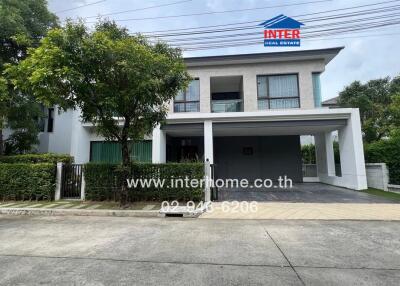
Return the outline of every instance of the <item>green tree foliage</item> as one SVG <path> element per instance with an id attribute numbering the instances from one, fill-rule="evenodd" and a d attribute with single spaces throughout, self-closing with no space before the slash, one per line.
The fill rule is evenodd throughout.
<path id="1" fill-rule="evenodd" d="M 343 107 L 348 107 L 359 108 L 364 138 L 365 142 L 373 142 L 389 135 L 399 129 L 399 117 L 400 107 L 399 103 L 400 89 L 400 76 L 391 80 L 389 77 L 381 79 L 371 80 L 364 84 L 358 81 L 354 82 L 348 86 L 340 93 L 338 104 Z"/>
<path id="2" fill-rule="evenodd" d="M 15 153 L 22 153 L 31 149 L 32 144 L 37 143 L 37 138 L 38 128 L 36 122 L 39 116 L 42 116 L 39 106 L 31 97 L 16 90 L 12 82 L 3 76 L 3 71 L 10 65 L 15 65 L 25 58 L 29 47 L 33 47 L 38 45 L 40 39 L 45 35 L 49 28 L 57 25 L 57 17 L 47 10 L 47 1 L 43 0 L 0 0 L 0 154 L 3 153 L 2 130 L 6 127 L 10 127 L 15 131 L 8 141 L 8 150 Z"/>
<path id="3" fill-rule="evenodd" d="M 365 156 L 366 162 L 371 163 L 379 163 L 383 162 L 386 163 L 389 169 L 390 182 L 394 184 L 400 184 L 400 134 L 393 134 L 389 139 L 381 140 L 371 143 L 364 145 Z"/>
<path id="4" fill-rule="evenodd" d="M 37 49 L 32 49 L 28 52 L 29 56 L 16 67 L 8 70 L 8 74 L 14 78 L 15 84 L 25 92 L 32 94 L 42 102 L 59 105 L 61 109 L 78 108 L 82 111 L 82 119 L 86 122 L 91 122 L 95 124 L 97 132 L 108 139 L 118 141 L 122 147 L 123 167 L 128 169 L 130 164 L 129 147 L 128 142 L 142 139 L 145 134 L 149 134 L 156 125 L 163 122 L 167 113 L 166 102 L 174 98 L 178 91 L 186 87 L 190 79 L 185 66 L 180 50 L 169 47 L 164 43 L 151 44 L 143 37 L 130 35 L 126 29 L 118 27 L 114 22 L 105 21 L 97 24 L 91 33 L 82 23 L 67 23 L 65 27 L 50 30 Z M 124 183 L 121 199 L 122 204 L 126 203 L 127 193 L 127 187 Z"/>

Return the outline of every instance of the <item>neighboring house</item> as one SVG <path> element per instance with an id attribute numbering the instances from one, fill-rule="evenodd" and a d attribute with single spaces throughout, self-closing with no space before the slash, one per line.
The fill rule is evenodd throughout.
<path id="1" fill-rule="evenodd" d="M 335 97 L 334 97 L 330 99 L 323 101 L 321 105 L 323 106 L 321 107 L 333 108 L 337 108 L 339 107 L 338 102 L 338 100 L 339 96 Z"/>
<path id="2" fill-rule="evenodd" d="M 328 49 L 186 58 L 185 62 L 193 80 L 185 91 L 179 93 L 174 100 L 169 103 L 170 110 L 165 125 L 155 128 L 152 133 L 142 141 L 134 145 L 132 155 L 135 160 L 158 163 L 197 160 L 207 160 L 215 165 L 215 178 L 269 178 L 273 179 L 285 175 L 297 182 L 303 181 L 300 142 L 300 135 L 313 135 L 315 139 L 319 181 L 358 190 L 367 188 L 359 113 L 357 109 L 333 109 L 321 108 L 321 90 L 320 75 L 327 65 L 343 48 Z M 44 132 L 40 136 L 40 152 L 68 153 L 75 157 L 75 162 L 82 163 L 90 161 L 101 162 L 118 162 L 121 158 L 119 145 L 113 142 L 106 142 L 96 134 L 93 124 L 80 122 L 79 110 L 58 114 L 57 110 L 50 109 Z M 333 155 L 332 134 L 337 129 L 339 133 L 342 177 L 335 176 L 335 164 Z"/>

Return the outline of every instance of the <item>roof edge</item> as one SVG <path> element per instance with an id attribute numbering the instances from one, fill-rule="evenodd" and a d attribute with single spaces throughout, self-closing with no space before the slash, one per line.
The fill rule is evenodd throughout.
<path id="1" fill-rule="evenodd" d="M 242 62 L 247 60 L 252 61 L 250 60 L 265 59 L 263 60 L 278 58 L 282 58 L 307 57 L 312 57 L 324 59 L 327 63 L 337 55 L 345 46 L 341 46 L 339 47 L 328 48 L 322 49 L 313 49 L 307 50 L 287 51 L 276 52 L 260 53 L 237 54 L 225 55 L 207 56 L 195 57 L 185 57 L 184 60 L 186 64 L 191 65 L 196 65 L 196 63 L 216 62 L 227 61 L 240 61 Z"/>

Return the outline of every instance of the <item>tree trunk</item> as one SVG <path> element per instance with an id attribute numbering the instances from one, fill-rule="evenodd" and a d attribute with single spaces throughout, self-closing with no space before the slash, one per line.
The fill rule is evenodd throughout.
<path id="1" fill-rule="evenodd" d="M 3 129 L 0 129 L 0 155 L 3 155 L 4 153 L 4 149 L 3 134 Z"/>
<path id="2" fill-rule="evenodd" d="M 120 203 L 121 207 L 123 207 L 127 204 L 128 200 L 128 183 L 127 181 L 129 178 L 131 166 L 130 165 L 130 154 L 129 150 L 128 133 L 129 122 L 126 118 L 122 132 L 120 143 L 121 143 L 122 161 L 122 168 L 121 179 L 123 180 L 120 198 Z"/>

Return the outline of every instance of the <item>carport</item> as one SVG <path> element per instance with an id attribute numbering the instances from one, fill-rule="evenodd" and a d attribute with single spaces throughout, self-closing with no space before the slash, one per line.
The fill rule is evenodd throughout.
<path id="1" fill-rule="evenodd" d="M 191 159 L 208 161 L 215 166 L 215 179 L 239 179 L 246 178 L 251 182 L 257 177 L 261 179 L 267 178 L 274 179 L 279 175 L 285 175 L 293 177 L 293 183 L 301 183 L 303 180 L 301 172 L 300 135 L 313 135 L 315 139 L 317 164 L 317 181 L 335 186 L 358 190 L 367 189 L 360 123 L 358 109 L 315 109 L 313 110 L 298 110 L 243 112 L 178 114 L 170 114 L 167 119 L 166 124 L 153 130 L 153 163 L 160 163 L 171 161 L 179 161 L 177 156 L 172 155 L 171 150 L 180 145 L 181 154 L 191 154 Z M 338 131 L 341 167 L 341 176 L 336 176 L 333 152 L 332 131 Z"/>
<path id="2" fill-rule="evenodd" d="M 286 176 L 296 183 L 303 182 L 302 169 L 302 162 L 300 140 L 300 135 L 317 134 L 325 132 L 331 132 L 340 128 L 346 125 L 346 119 L 331 119 L 327 120 L 297 120 L 250 122 L 213 123 L 215 176 L 218 179 L 246 179 L 251 183 L 257 179 L 269 179 L 274 180 Z"/>

